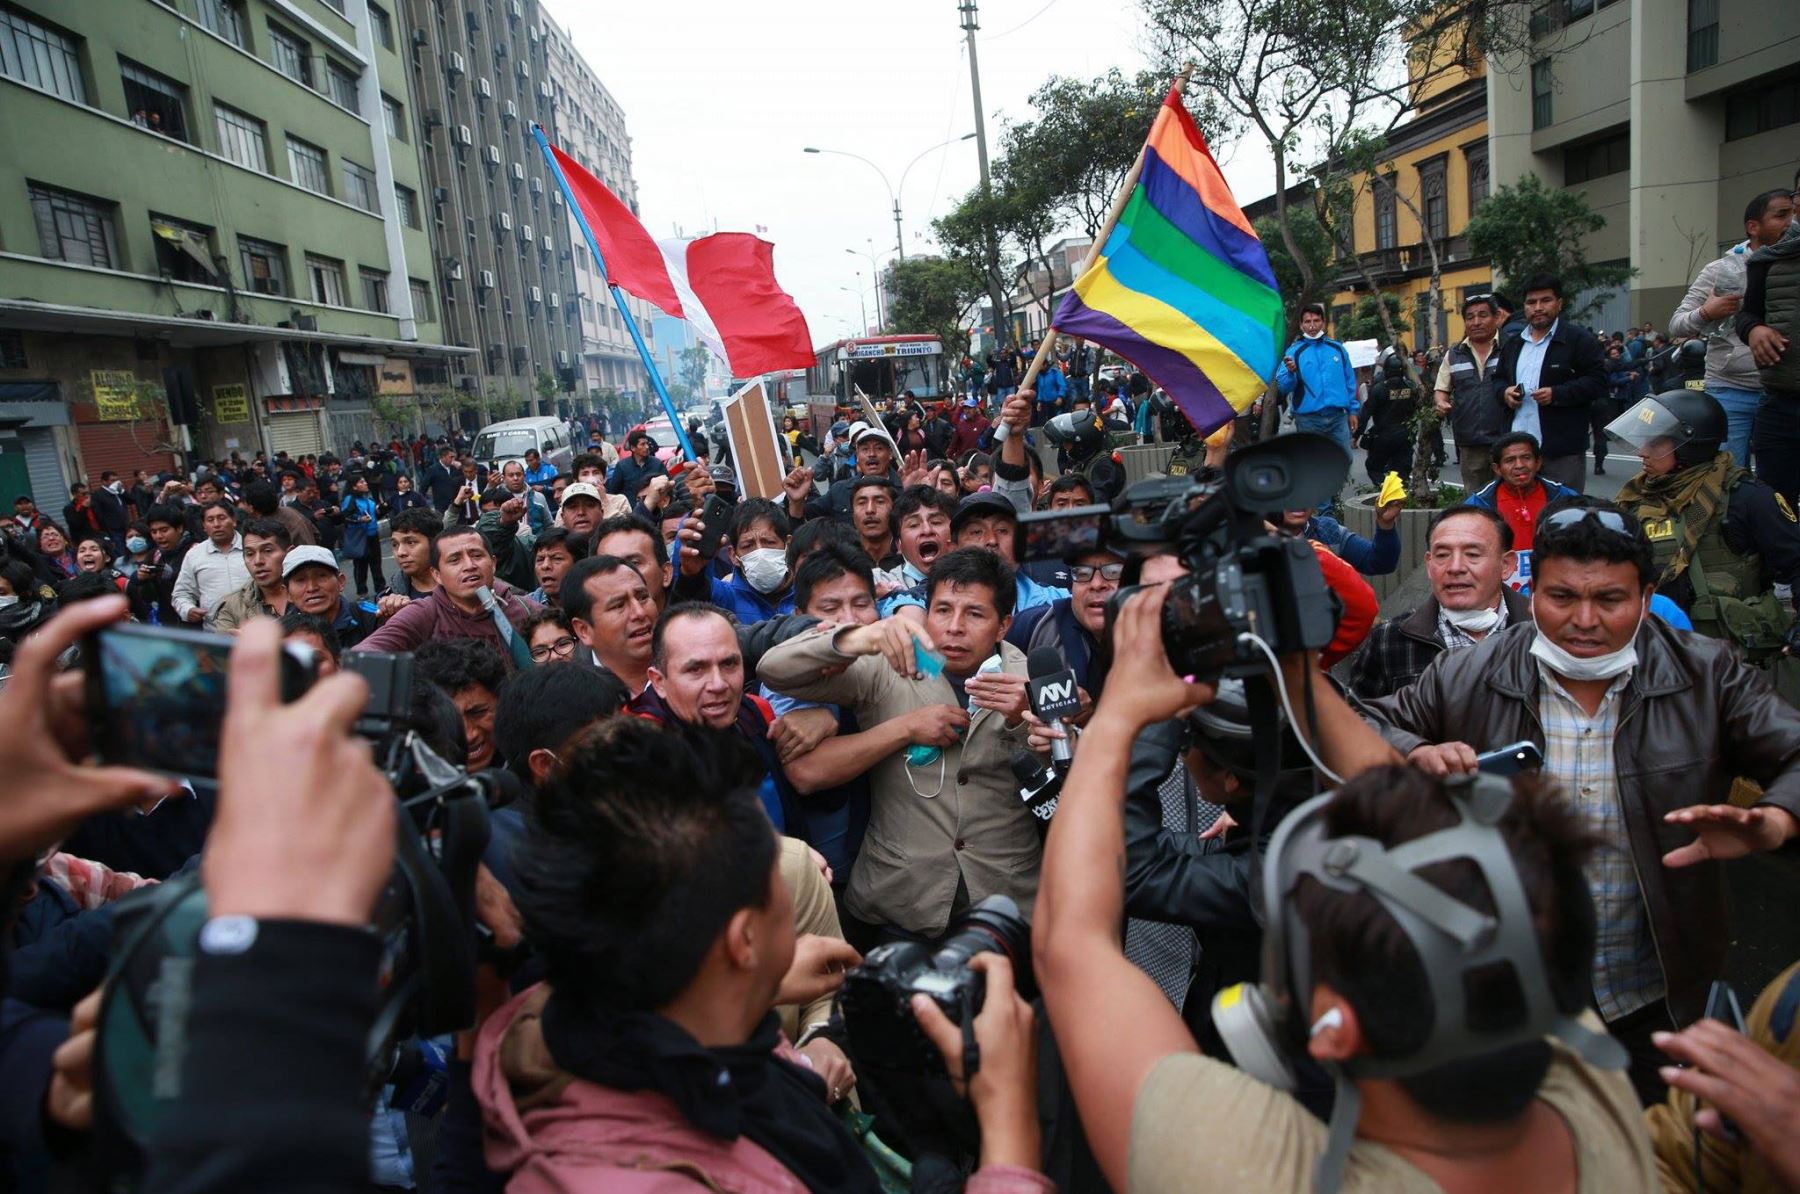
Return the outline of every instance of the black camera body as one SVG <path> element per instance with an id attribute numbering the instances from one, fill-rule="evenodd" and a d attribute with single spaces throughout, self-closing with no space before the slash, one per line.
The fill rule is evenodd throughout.
<path id="1" fill-rule="evenodd" d="M 1008 956 L 1021 979 L 1030 974 L 1030 929 L 1015 903 L 1005 895 L 992 895 L 976 904 L 950 926 L 943 941 L 935 948 L 913 941 L 890 942 L 869 951 L 861 965 L 848 972 L 838 1002 L 852 1057 L 859 1069 L 867 1066 L 940 1075 L 946 1073 L 941 1056 L 920 1030 L 909 1003 L 918 993 L 930 997 L 954 1024 L 971 1024 L 985 999 L 985 976 L 968 964 L 980 952 L 998 952 Z"/>
<path id="2" fill-rule="evenodd" d="M 394 869 L 375 910 L 371 927 L 384 944 L 378 1012 L 366 1046 L 368 1087 L 373 1093 L 389 1078 L 403 1041 L 413 1036 L 433 1036 L 467 1027 L 474 1022 L 475 927 L 473 897 L 476 870 L 489 839 L 489 804 L 502 793 L 488 772 L 473 776 L 434 753 L 409 725 L 413 704 L 412 657 L 358 652 L 345 656 L 345 667 L 364 675 L 371 697 L 355 730 L 372 741 L 375 754 L 401 804 Z M 192 961 L 208 912 L 197 868 L 119 901 L 113 953 L 97 1023 L 95 1070 L 96 1135 L 103 1163 L 114 1173 L 133 1173 L 166 1116 L 180 1114 L 181 1092 L 166 1076 L 179 1073 Z"/>
<path id="3" fill-rule="evenodd" d="M 1347 477 L 1351 459 L 1345 448 L 1327 437 L 1298 433 L 1279 436 L 1231 454 L 1223 471 L 1207 469 L 1193 475 L 1145 478 L 1133 484 L 1112 504 L 1021 515 L 1017 556 L 1022 559 L 1067 558 L 1099 550 L 1137 558 L 1174 553 L 1186 564 L 1189 573 L 1172 584 L 1163 612 L 1163 642 L 1174 671 L 1204 680 L 1263 672 L 1269 661 L 1246 636 L 1255 636 L 1275 654 L 1324 648 L 1335 634 L 1338 609 L 1312 548 L 1305 541 L 1271 531 L 1264 521 L 1289 509 L 1310 508 L 1336 495 Z M 1126 586 L 1112 598 L 1109 621 L 1136 588 Z"/>

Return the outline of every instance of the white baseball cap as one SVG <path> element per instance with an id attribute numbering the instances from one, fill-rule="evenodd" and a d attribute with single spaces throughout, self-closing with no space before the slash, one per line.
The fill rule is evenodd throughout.
<path id="1" fill-rule="evenodd" d="M 593 484 L 585 482 L 578 482 L 565 487 L 561 500 L 562 504 L 567 504 L 572 498 L 586 498 L 600 503 L 604 500 L 602 494 Z"/>
<path id="2" fill-rule="evenodd" d="M 300 568 L 309 565 L 325 566 L 334 572 L 342 571 L 339 563 L 332 551 L 325 547 L 313 545 L 302 545 L 291 548 L 284 557 L 282 569 L 282 577 L 284 581 Z"/>

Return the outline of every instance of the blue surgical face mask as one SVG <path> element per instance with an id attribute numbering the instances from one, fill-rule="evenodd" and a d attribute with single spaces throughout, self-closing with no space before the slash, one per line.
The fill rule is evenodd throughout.
<path id="1" fill-rule="evenodd" d="M 133 554 L 141 553 L 148 550 L 149 544 L 145 539 L 137 537 L 131 537 L 126 540 L 127 551 Z"/>

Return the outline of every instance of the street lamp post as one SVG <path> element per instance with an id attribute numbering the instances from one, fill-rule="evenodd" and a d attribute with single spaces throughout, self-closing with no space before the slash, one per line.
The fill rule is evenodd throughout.
<path id="1" fill-rule="evenodd" d="M 864 299 L 864 292 L 860 284 L 861 275 L 858 271 L 859 287 L 854 291 L 859 301 L 859 309 L 861 316 L 861 322 L 859 326 L 859 335 L 866 334 L 867 323 L 866 310 L 866 303 Z M 852 292 L 851 288 L 839 286 L 839 290 L 847 293 Z"/>
<path id="2" fill-rule="evenodd" d="M 875 163 L 866 157 L 847 151 L 814 147 L 805 147 L 804 152 L 810 154 L 830 154 L 849 157 L 862 162 L 874 169 L 889 191 L 895 228 L 897 257 L 901 262 L 905 259 L 902 225 L 902 211 L 899 197 L 904 188 L 906 177 L 912 167 L 929 154 L 959 142 L 974 139 L 976 134 L 970 133 L 929 147 L 916 156 L 903 170 L 899 189 L 894 188 L 883 170 Z"/>
<path id="3" fill-rule="evenodd" d="M 871 275 L 873 279 L 877 311 L 877 325 L 880 330 L 886 331 L 886 322 L 882 304 L 882 290 L 879 270 L 876 255 L 871 247 L 868 251 L 862 251 L 846 248 L 847 253 L 855 256 L 868 258 L 871 265 Z"/>

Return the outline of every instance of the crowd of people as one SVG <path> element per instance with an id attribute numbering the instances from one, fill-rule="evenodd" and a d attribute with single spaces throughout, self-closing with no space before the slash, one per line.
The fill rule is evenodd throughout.
<path id="1" fill-rule="evenodd" d="M 103 1004 L 121 907 L 155 885 L 197 873 L 208 903 L 188 959 L 161 979 L 156 1096 L 173 1100 L 131 1184 L 153 1191 L 971 1189 L 1763 1189 L 1800 1187 L 1800 962 L 1743 995 L 1741 1024 L 1719 1011 L 1734 926 L 1781 910 L 1726 907 L 1726 868 L 1800 848 L 1800 641 L 1788 591 L 1800 575 L 1788 422 L 1800 408 L 1800 248 L 1787 192 L 1751 202 L 1744 244 L 1700 274 L 1669 335 L 1707 340 L 1704 386 L 1659 389 L 1644 331 L 1602 339 L 1563 317 L 1563 286 L 1549 275 L 1464 303 L 1465 338 L 1440 355 L 1360 377 L 1318 307 L 1304 310 L 1273 386 L 1294 424 L 1401 472 L 1421 364 L 1452 430 L 1465 492 L 1410 532 L 1398 500 L 1381 500 L 1368 537 L 1348 529 L 1332 502 L 1271 515 L 1259 532 L 1319 567 L 1334 632 L 1321 651 L 1285 651 L 1258 674 L 1183 674 L 1169 637 L 1201 583 L 1194 554 L 1074 534 L 1039 552 L 1049 515 L 1129 495 L 1112 447 L 1146 437 L 1173 440 L 1203 499 L 1234 447 L 1230 427 L 1204 440 L 1140 373 L 1099 377 L 1092 345 L 1062 344 L 1031 386 L 1022 352 L 966 360 L 954 394 L 783 436 L 794 452 L 779 492 L 753 495 L 692 426 L 698 460 L 666 462 L 641 426 L 614 443 L 584 424 L 566 469 L 531 454 L 490 468 L 453 437 L 355 447 L 343 458 L 234 457 L 178 477 L 101 475 L 53 521 L 22 495 L 0 541 L 0 628 L 10 670 L 0 696 L 0 845 L 9 878 L 0 1039 L 0 1159 L 13 1190 L 110 1188 Z M 369 924 L 412 819 L 355 729 L 369 698 L 359 661 L 410 656 L 415 734 L 457 769 L 496 775 L 475 895 L 474 1013 L 454 1034 L 413 1044 L 439 1060 L 433 1100 L 367 1053 L 389 958 Z M 216 785 L 115 764 L 86 711 L 81 658 L 99 631 L 128 619 L 235 634 L 223 717 Z M 898 973 L 923 968 L 889 996 L 907 1030 L 878 1050 L 839 998 L 849 974 Z M 1384 617 L 1368 579 L 1400 569 L 1407 533 L 1423 534 L 1424 599 Z M 1641 463 L 1614 503 L 1583 494 L 1594 428 Z M 1079 711 L 1043 714 L 1043 659 L 1068 675 Z M 316 665 L 310 689 L 284 695 L 279 659 L 295 645 Z M 1018 915 L 965 965 L 941 941 Z M 922 1088 L 894 1069 L 910 1047 Z"/>

